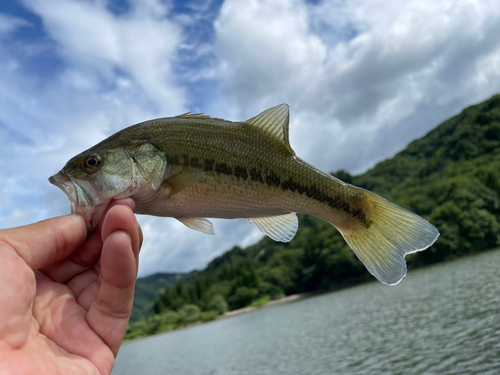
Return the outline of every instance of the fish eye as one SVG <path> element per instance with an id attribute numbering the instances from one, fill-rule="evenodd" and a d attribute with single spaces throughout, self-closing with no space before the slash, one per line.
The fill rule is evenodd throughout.
<path id="1" fill-rule="evenodd" d="M 101 168 L 102 164 L 102 163 L 101 159 L 99 155 L 91 155 L 84 159 L 83 164 L 83 168 L 85 172 L 91 174 L 96 172 Z"/>

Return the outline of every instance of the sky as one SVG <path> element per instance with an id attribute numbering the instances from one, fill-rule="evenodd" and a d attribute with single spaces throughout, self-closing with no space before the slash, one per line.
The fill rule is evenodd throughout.
<path id="1" fill-rule="evenodd" d="M 0 4 L 0 182 L 0 229 L 17 226 L 69 213 L 70 206 L 65 194 L 46 180 L 61 169 L 68 159 L 127 126 L 156 117 L 169 117 L 191 111 L 235 121 L 246 120 L 271 107 L 283 103 L 290 104 L 290 144 L 300 158 L 327 172 L 343 169 L 358 174 L 391 157 L 444 120 L 470 105 L 485 100 L 500 90 L 500 3 L 496 0 L 408 0 L 404 1 L 360 0 L 176 0 L 2 0 Z M 263 236 L 245 220 L 213 220 L 216 236 L 210 236 L 190 230 L 174 219 L 139 216 L 145 238 L 140 257 L 139 276 L 145 276 L 157 272 L 184 272 L 202 268 L 213 258 L 236 245 L 248 246 Z"/>

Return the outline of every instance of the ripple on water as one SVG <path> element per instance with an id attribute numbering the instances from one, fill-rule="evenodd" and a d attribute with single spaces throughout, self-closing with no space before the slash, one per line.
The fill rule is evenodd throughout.
<path id="1" fill-rule="evenodd" d="M 387 287 L 375 281 L 340 291 L 268 308 L 242 315 L 158 336 L 124 345 L 120 351 L 113 374 L 237 375 L 316 374 L 370 374 L 379 373 L 402 374 L 500 374 L 500 317 L 499 313 L 500 295 L 500 251 L 497 250 L 426 268 L 413 271 L 396 287 Z"/>

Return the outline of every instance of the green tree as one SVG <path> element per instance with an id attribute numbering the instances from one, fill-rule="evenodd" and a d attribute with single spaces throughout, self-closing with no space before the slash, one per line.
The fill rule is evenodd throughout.
<path id="1" fill-rule="evenodd" d="M 178 312 L 179 320 L 184 324 L 188 324 L 193 323 L 201 319 L 201 311 L 199 307 L 193 304 L 186 304 L 180 308 Z"/>
<path id="2" fill-rule="evenodd" d="M 218 314 L 223 314 L 227 312 L 228 310 L 228 305 L 226 301 L 222 295 L 220 294 L 216 294 L 212 299 L 208 305 L 208 310 L 218 311 Z"/>

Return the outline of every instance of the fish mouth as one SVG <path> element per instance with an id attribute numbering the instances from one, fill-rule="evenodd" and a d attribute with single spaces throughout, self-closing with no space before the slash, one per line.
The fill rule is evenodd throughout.
<path id="1" fill-rule="evenodd" d="M 93 185 L 88 181 L 82 180 L 78 180 L 69 176 L 62 171 L 50 177 L 49 182 L 58 187 L 66 194 L 71 203 L 71 213 L 78 213 L 82 215 L 87 222 L 88 231 L 92 231 L 95 228 L 106 208 Z"/>
<path id="2" fill-rule="evenodd" d="M 65 175 L 61 172 L 57 173 L 49 178 L 49 182 L 54 185 L 61 189 L 67 196 L 70 201 L 71 205 L 71 213 L 76 212 L 76 206 L 78 202 L 78 198 L 75 186 L 69 177 Z"/>

